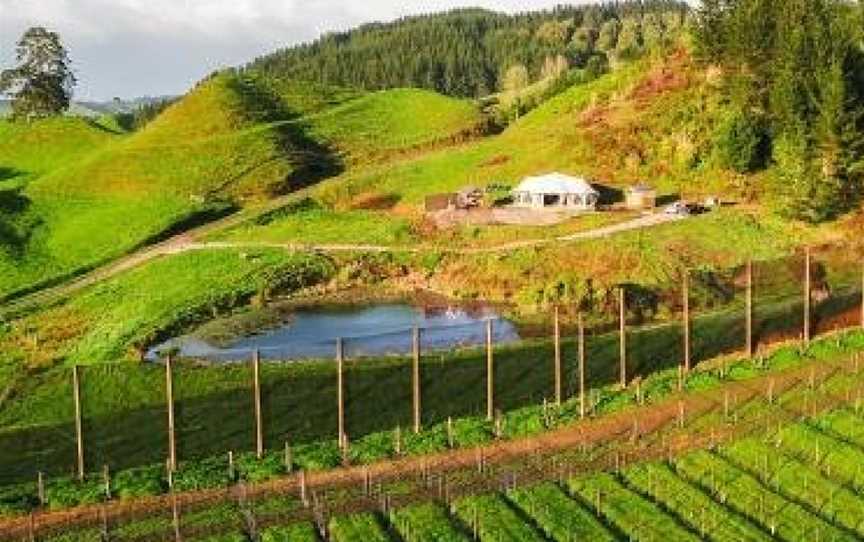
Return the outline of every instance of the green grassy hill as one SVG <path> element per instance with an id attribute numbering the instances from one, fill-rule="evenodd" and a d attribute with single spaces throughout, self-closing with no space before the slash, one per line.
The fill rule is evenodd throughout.
<path id="1" fill-rule="evenodd" d="M 397 89 L 373 93 L 331 109 L 309 119 L 313 133 L 323 140 L 331 143 L 355 161 L 379 159 L 400 151 L 407 151 L 438 143 L 451 143 L 481 135 L 486 131 L 486 123 L 477 105 L 469 101 L 450 98 L 428 91 L 416 89 Z"/>
<path id="2" fill-rule="evenodd" d="M 173 230 L 184 228 L 239 206 L 253 205 L 341 172 L 348 166 L 433 144 L 452 143 L 483 131 L 484 119 L 474 104 L 424 91 L 396 90 L 364 96 L 353 90 L 335 89 L 315 95 L 299 85 L 223 73 L 204 82 L 138 133 L 121 136 L 103 125 L 72 119 L 51 120 L 25 126 L 0 122 L 0 160 L 9 214 L 2 223 L 6 249 L 0 257 L 0 298 L 22 293 L 108 261 Z"/>
<path id="3" fill-rule="evenodd" d="M 92 121 L 78 118 L 62 117 L 31 124 L 0 121 L 0 167 L 3 171 L 0 176 L 1 187 L 8 188 L 8 181 L 14 178 L 19 181 L 29 178 L 34 178 L 61 167 L 117 138 L 117 134 L 110 131 Z"/>
<path id="4" fill-rule="evenodd" d="M 16 135 L 0 143 L 0 168 L 17 178 L 20 171 L 25 181 L 6 192 L 8 222 L 16 224 L 17 233 L 4 239 L 4 250 L 0 259 L 0 298 L 27 290 L 112 259 L 170 230 L 194 223 L 248 201 L 264 199 L 305 185 L 339 167 L 337 159 L 293 127 L 266 123 L 279 118 L 279 111 L 271 110 L 235 78 L 222 75 L 203 84 L 139 134 L 119 137 L 84 121 L 67 119 L 45 121 L 28 126 L 0 123 L 0 134 Z"/>

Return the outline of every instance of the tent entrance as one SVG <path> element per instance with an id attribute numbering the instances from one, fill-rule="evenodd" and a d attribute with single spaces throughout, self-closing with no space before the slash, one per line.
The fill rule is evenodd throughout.
<path id="1" fill-rule="evenodd" d="M 557 206 L 561 204 L 561 196 L 557 194 L 547 194 L 543 196 L 543 206 Z"/>

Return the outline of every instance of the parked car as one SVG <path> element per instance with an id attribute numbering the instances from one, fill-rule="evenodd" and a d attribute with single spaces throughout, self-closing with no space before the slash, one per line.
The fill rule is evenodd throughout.
<path id="1" fill-rule="evenodd" d="M 687 204 L 679 201 L 672 204 L 668 206 L 664 209 L 664 214 L 668 215 L 681 216 L 690 216 L 691 211 Z"/>

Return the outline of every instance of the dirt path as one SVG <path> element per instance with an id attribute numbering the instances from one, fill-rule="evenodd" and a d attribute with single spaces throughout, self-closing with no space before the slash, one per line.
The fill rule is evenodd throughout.
<path id="1" fill-rule="evenodd" d="M 534 239 L 501 244 L 489 247 L 471 248 L 428 246 L 400 246 L 357 244 L 311 244 L 268 242 L 191 242 L 183 246 L 182 250 L 232 249 L 240 248 L 279 248 L 296 251 L 331 252 L 375 252 L 379 253 L 390 252 L 420 253 L 431 251 L 466 255 L 503 252 L 560 243 L 602 238 L 630 231 L 650 228 L 682 219 L 684 217 L 662 214 L 655 214 L 641 217 L 625 222 L 563 236 L 545 239 Z"/>
<path id="2" fill-rule="evenodd" d="M 481 248 L 453 248 L 433 246 L 398 246 L 355 244 L 317 244 L 250 242 L 200 242 L 206 235 L 235 226 L 253 218 L 279 209 L 300 198 L 304 197 L 306 193 L 294 193 L 273 201 L 262 207 L 239 213 L 211 222 L 135 252 L 62 284 L 41 290 L 12 301 L 0 307 L 0 320 L 9 320 L 22 313 L 37 307 L 51 305 L 87 287 L 110 278 L 160 257 L 196 250 L 251 248 L 278 248 L 291 251 L 332 253 L 341 252 L 371 252 L 375 253 L 396 252 L 419 253 L 432 251 L 466 255 L 503 252 L 546 245 L 607 237 L 624 232 L 649 228 L 683 219 L 682 217 L 660 213 L 641 217 L 630 221 L 554 238 L 519 241 Z"/>
<path id="3" fill-rule="evenodd" d="M 277 210 L 307 195 L 308 190 L 303 190 L 272 200 L 263 206 L 233 214 L 210 222 L 159 242 L 139 249 L 114 261 L 54 286 L 45 288 L 0 305 L 0 321 L 11 319 L 20 314 L 34 308 L 53 304 L 87 287 L 110 278 L 130 269 L 135 268 L 159 257 L 184 252 L 197 240 L 211 233 L 232 227 L 252 218 Z"/>

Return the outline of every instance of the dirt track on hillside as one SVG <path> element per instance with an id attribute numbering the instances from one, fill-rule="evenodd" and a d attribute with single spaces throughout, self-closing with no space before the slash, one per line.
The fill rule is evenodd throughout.
<path id="1" fill-rule="evenodd" d="M 290 251 L 327 253 L 350 252 L 384 253 L 388 252 L 419 253 L 430 251 L 469 255 L 474 254 L 505 252 L 520 249 L 606 237 L 628 231 L 648 228 L 682 219 L 676 216 L 661 214 L 648 215 L 626 222 L 555 238 L 518 241 L 484 248 L 461 248 L 375 245 L 359 244 L 310 244 L 254 242 L 201 242 L 202 238 L 214 232 L 232 227 L 250 219 L 276 210 L 299 198 L 302 194 L 294 193 L 255 210 L 254 215 L 240 213 L 217 220 L 142 249 L 57 286 L 46 288 L 7 303 L 0 307 L 0 320 L 10 320 L 23 313 L 38 307 L 54 304 L 77 292 L 158 258 L 196 250 L 276 248 Z"/>

